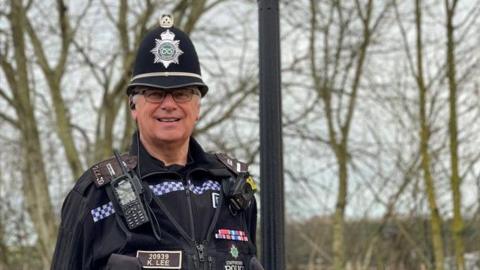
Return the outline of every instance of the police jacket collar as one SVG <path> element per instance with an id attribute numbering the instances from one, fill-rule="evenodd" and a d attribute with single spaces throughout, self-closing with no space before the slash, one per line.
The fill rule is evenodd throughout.
<path id="1" fill-rule="evenodd" d="M 225 167 L 212 155 L 205 152 L 196 140 L 192 137 L 190 137 L 187 163 L 185 166 L 179 165 L 173 165 L 165 166 L 164 162 L 155 158 L 149 154 L 139 139 L 138 130 L 133 136 L 130 151 L 130 155 L 134 155 L 138 157 L 137 172 L 139 171 L 141 177 L 156 172 L 171 172 L 183 174 L 188 170 L 199 167 L 208 170 L 212 169 L 216 171 L 219 169 L 225 169 Z"/>

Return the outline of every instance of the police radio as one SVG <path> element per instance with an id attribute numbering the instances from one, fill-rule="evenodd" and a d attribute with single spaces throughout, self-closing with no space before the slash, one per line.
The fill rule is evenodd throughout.
<path id="1" fill-rule="evenodd" d="M 114 151 L 115 157 L 121 169 L 123 174 L 111 181 L 111 185 L 115 199 L 119 205 L 124 216 L 129 229 L 134 229 L 145 223 L 149 222 L 149 220 L 140 196 L 143 191 L 141 183 L 136 174 L 129 174 L 125 165 L 120 158 L 120 156 L 117 151 Z"/>

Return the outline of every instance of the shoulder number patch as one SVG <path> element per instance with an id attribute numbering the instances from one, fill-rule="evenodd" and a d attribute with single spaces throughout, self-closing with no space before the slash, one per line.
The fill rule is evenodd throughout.
<path id="1" fill-rule="evenodd" d="M 215 153 L 216 157 L 227 167 L 234 173 L 236 174 L 244 172 L 247 172 L 248 168 L 248 165 L 245 163 L 241 162 L 236 159 L 232 158 L 227 155 L 223 153 Z"/>
<path id="2" fill-rule="evenodd" d="M 103 186 L 108 183 L 113 179 L 121 175 L 122 175 L 122 170 L 115 157 L 106 160 L 101 162 L 91 167 L 91 170 L 94 176 L 94 182 L 97 187 Z M 137 157 L 126 154 L 121 156 L 121 159 L 126 167 L 127 167 L 129 171 L 136 167 L 137 163 Z"/>

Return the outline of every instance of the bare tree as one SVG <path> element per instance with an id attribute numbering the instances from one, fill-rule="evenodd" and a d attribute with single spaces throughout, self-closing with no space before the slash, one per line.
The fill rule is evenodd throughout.
<path id="1" fill-rule="evenodd" d="M 345 251 L 344 228 L 345 210 L 347 205 L 348 183 L 348 165 L 350 161 L 349 144 L 350 131 L 354 116 L 360 84 L 364 70 L 364 65 L 374 32 L 382 20 L 390 5 L 388 2 L 384 3 L 377 16 L 374 12 L 374 1 L 355 1 L 353 8 L 335 1 L 322 13 L 319 9 L 319 1 L 309 1 L 311 21 L 310 19 L 309 56 L 310 71 L 314 85 L 314 89 L 322 101 L 328 134 L 328 143 L 336 159 L 338 170 L 338 187 L 334 218 L 333 237 L 334 269 L 345 269 Z M 358 19 L 361 33 L 352 44 L 348 44 L 347 31 L 355 24 L 354 19 Z M 317 42 L 317 32 L 320 28 L 323 34 L 323 63 L 319 61 Z M 318 26 L 318 17 L 320 13 L 327 16 L 324 25 Z M 347 43 L 351 50 L 344 49 Z M 336 43 L 331 43 L 330 39 L 335 39 Z M 336 29 L 336 36 L 331 36 Z"/>
<path id="2" fill-rule="evenodd" d="M 451 176 L 450 174 L 451 189 L 453 201 L 453 211 L 454 215 L 452 225 L 452 234 L 453 234 L 456 269 L 461 270 L 465 269 L 463 233 L 464 229 L 464 223 L 461 208 L 461 180 L 459 170 L 458 145 L 457 104 L 457 82 L 456 75 L 455 40 L 454 35 L 455 31 L 453 23 L 457 1 L 455 0 L 451 1 L 445 0 L 446 16 L 447 51 L 446 56 L 447 75 L 449 88 L 449 128 Z"/>
<path id="3" fill-rule="evenodd" d="M 28 60 L 26 55 L 27 47 L 24 34 L 26 31 L 26 9 L 20 1 L 10 1 L 10 12 L 8 16 L 12 36 L 10 49 L 13 49 L 13 62 L 8 62 L 5 55 L 0 55 L 0 63 L 10 88 L 16 90 L 11 92 L 12 96 L 8 96 L 6 92 L 1 95 L 15 111 L 17 119 L 12 119 L 12 122 L 19 132 L 23 143 L 22 151 L 21 155 L 24 167 L 22 171 L 23 189 L 28 212 L 34 224 L 39 239 L 38 246 L 44 266 L 48 266 L 52 253 L 57 227 L 48 189 L 48 182 L 42 153 L 41 142 L 36 119 L 34 112 L 31 108 L 36 108 L 32 98 L 34 91 L 30 85 L 31 79 L 27 64 Z"/>
<path id="4" fill-rule="evenodd" d="M 434 265 L 435 269 L 440 270 L 444 268 L 444 248 L 442 234 L 442 221 L 437 203 L 436 189 L 433 175 L 431 162 L 432 158 L 431 149 L 429 145 L 432 129 L 428 119 L 427 110 L 427 101 L 428 85 L 425 80 L 423 44 L 422 33 L 422 8 L 420 0 L 415 0 L 415 28 L 416 40 L 415 47 L 416 51 L 415 62 L 411 54 L 408 45 L 406 45 L 406 50 L 412 73 L 418 88 L 418 112 L 420 125 L 419 128 L 419 138 L 420 142 L 419 150 L 421 157 L 421 165 L 427 198 L 430 211 L 431 238 L 432 238 L 434 258 L 435 262 Z M 406 39 L 405 30 L 402 27 L 402 34 L 405 41 Z"/>

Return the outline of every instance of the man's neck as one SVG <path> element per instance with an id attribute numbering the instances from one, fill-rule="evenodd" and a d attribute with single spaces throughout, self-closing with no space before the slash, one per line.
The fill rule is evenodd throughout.
<path id="1" fill-rule="evenodd" d="M 149 154 L 155 158 L 163 162 L 167 166 L 175 164 L 184 166 L 187 162 L 187 158 L 189 145 L 189 139 L 182 143 L 160 144 L 154 144 L 145 140 L 140 136 L 141 141 L 143 145 Z"/>

